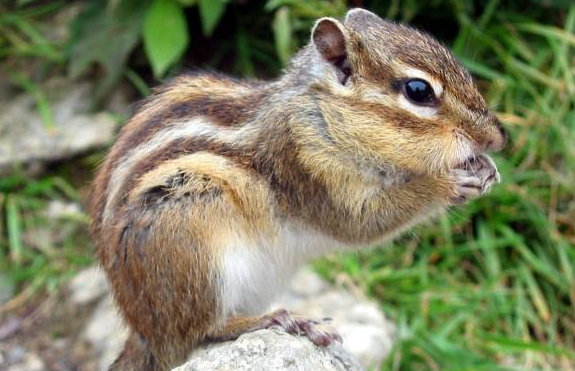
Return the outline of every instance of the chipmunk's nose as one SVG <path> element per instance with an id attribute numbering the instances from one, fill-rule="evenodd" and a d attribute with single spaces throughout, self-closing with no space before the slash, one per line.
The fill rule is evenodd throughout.
<path id="1" fill-rule="evenodd" d="M 496 120 L 494 124 L 494 131 L 486 146 L 486 151 L 494 151 L 496 152 L 502 150 L 505 146 L 508 140 L 508 136 L 500 121 Z"/>

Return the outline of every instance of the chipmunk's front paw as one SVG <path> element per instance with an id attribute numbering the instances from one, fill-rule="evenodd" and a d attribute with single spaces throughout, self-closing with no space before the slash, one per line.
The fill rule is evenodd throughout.
<path id="1" fill-rule="evenodd" d="M 449 201 L 454 204 L 462 204 L 473 198 L 477 197 L 488 192 L 493 184 L 500 181 L 500 175 L 495 164 L 491 158 L 486 155 L 481 155 L 460 166 L 451 170 L 451 175 L 454 181 L 454 191 Z"/>

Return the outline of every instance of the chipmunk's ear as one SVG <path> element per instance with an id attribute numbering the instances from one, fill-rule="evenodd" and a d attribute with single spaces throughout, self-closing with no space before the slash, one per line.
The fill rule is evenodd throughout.
<path id="1" fill-rule="evenodd" d="M 312 41 L 320 55 L 335 68 L 339 81 L 344 85 L 351 74 L 351 70 L 348 58 L 346 43 L 347 31 L 343 25 L 338 20 L 327 17 L 318 20 L 312 30 Z"/>
<path id="2" fill-rule="evenodd" d="M 359 30 L 370 27 L 371 25 L 376 24 L 382 22 L 381 18 L 375 14 L 367 10 L 360 8 L 355 8 L 349 10 L 346 15 L 344 22 L 345 25 L 350 28 L 355 30 Z"/>

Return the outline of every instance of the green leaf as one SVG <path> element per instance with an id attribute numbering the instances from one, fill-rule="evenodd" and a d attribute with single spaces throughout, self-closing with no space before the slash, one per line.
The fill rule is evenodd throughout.
<path id="1" fill-rule="evenodd" d="M 144 22 L 144 45 L 146 53 L 150 61 L 155 76 L 159 77 L 163 76 L 169 67 L 179 60 L 189 43 L 189 39 L 186 21 L 182 7 L 174 0 L 154 0 L 146 14 Z"/>
<path id="2" fill-rule="evenodd" d="M 135 0 L 123 0 L 117 6 L 112 8 L 103 6 L 102 1 L 92 1 L 85 11 L 78 16 L 72 25 L 72 32 L 70 46 L 68 51 L 70 63 L 68 71 L 71 77 L 77 77 L 86 72 L 96 64 L 104 69 L 104 78 L 99 82 L 96 93 L 96 99 L 100 99 L 112 88 L 122 75 L 129 56 L 139 41 L 141 29 L 141 24 L 146 7 L 147 1 Z"/>
<path id="3" fill-rule="evenodd" d="M 227 0 L 199 0 L 199 11 L 202 22 L 202 29 L 205 36 L 211 36 L 214 30 L 222 16 L 225 10 Z"/>

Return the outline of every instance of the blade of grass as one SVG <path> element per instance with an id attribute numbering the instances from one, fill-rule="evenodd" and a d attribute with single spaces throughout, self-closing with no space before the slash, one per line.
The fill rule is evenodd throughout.
<path id="1" fill-rule="evenodd" d="M 17 84 L 25 91 L 32 96 L 33 96 L 36 101 L 37 108 L 41 118 L 46 128 L 53 129 L 55 125 L 53 117 L 48 100 L 46 96 L 37 84 L 33 83 L 30 79 L 26 77 L 22 74 L 15 72 L 13 72 L 8 74 L 11 80 Z"/>
<path id="2" fill-rule="evenodd" d="M 21 221 L 17 198 L 13 195 L 7 195 L 6 198 L 6 207 L 5 205 L 8 238 L 10 255 L 11 261 L 16 264 L 20 264 L 22 257 L 22 253 L 23 249 L 21 239 Z"/>

